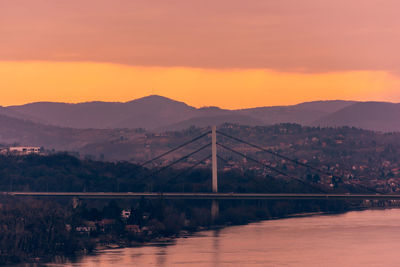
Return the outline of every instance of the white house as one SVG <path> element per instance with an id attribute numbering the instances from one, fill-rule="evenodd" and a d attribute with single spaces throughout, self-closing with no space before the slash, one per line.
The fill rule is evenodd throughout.
<path id="1" fill-rule="evenodd" d="M 121 216 L 123 219 L 128 219 L 131 215 L 131 211 L 129 210 L 123 210 L 122 209 Z"/>
<path id="2" fill-rule="evenodd" d="M 23 154 L 23 155 L 30 154 L 39 154 L 41 152 L 41 148 L 39 147 L 26 147 L 20 146 L 22 147 L 10 147 L 9 150 L 10 153 Z"/>

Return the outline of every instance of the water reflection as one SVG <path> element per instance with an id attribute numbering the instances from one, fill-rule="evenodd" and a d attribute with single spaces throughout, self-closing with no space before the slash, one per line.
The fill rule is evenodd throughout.
<path id="1" fill-rule="evenodd" d="M 167 246 L 163 245 L 158 247 L 159 249 L 156 254 L 157 262 L 157 266 L 164 267 L 166 263 L 167 255 Z"/>
<path id="2" fill-rule="evenodd" d="M 84 257 L 67 263 L 54 263 L 49 265 L 63 267 L 72 266 L 87 267 L 159 266 L 163 267 L 176 266 L 272 266 L 277 267 L 286 266 L 307 267 L 322 266 L 326 267 L 381 266 L 400 266 L 400 258 L 398 254 L 400 247 L 400 210 L 371 210 L 373 211 L 351 212 L 340 215 L 319 216 L 260 222 L 244 226 L 238 226 L 212 231 L 201 232 L 190 238 L 180 238 L 172 245 L 160 245 L 111 250 L 106 251 L 97 255 Z"/>
<path id="3" fill-rule="evenodd" d="M 220 234 L 220 230 L 218 229 L 213 231 L 213 252 L 214 257 L 213 258 L 213 262 L 214 266 L 219 266 L 220 262 L 220 240 L 219 238 Z"/>

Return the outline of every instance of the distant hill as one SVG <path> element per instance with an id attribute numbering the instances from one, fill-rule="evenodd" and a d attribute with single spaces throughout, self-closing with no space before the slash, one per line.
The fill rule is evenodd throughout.
<path id="1" fill-rule="evenodd" d="M 306 102 L 295 105 L 293 107 L 298 109 L 307 110 L 311 110 L 329 113 L 335 112 L 348 106 L 349 106 L 359 102 L 355 101 L 335 100 L 329 100 L 325 101 L 318 101 Z"/>
<path id="2" fill-rule="evenodd" d="M 6 116 L 8 117 L 17 118 L 25 120 L 35 121 L 37 122 L 41 122 L 40 119 L 36 118 L 33 116 L 29 114 L 21 113 L 10 108 L 0 106 L 0 115 Z"/>
<path id="3" fill-rule="evenodd" d="M 317 126 L 325 127 L 329 126 L 333 127 L 338 126 L 350 126 L 377 131 L 389 132 L 390 131 L 400 131 L 400 104 L 387 103 L 383 102 L 359 102 L 327 115 L 313 122 L 312 125 Z"/>
<path id="4" fill-rule="evenodd" d="M 213 107 L 195 108 L 184 103 L 160 96 L 154 95 L 124 103 L 118 102 L 91 102 L 74 104 L 45 102 L 34 103 L 18 106 L 12 106 L 0 109 L 0 114 L 15 118 L 24 119 L 39 123 L 61 127 L 84 129 L 99 129 L 126 128 L 130 129 L 139 128 L 156 131 L 184 129 L 191 126 L 203 127 L 212 124 L 234 123 L 250 125 L 269 125 L 279 123 L 297 123 L 305 125 L 310 125 L 323 117 L 355 103 L 354 101 L 343 101 L 339 100 L 329 101 L 318 101 L 303 103 L 297 105 L 285 106 L 264 107 L 236 110 L 230 110 Z"/>
<path id="5" fill-rule="evenodd" d="M 181 130 L 186 129 L 192 126 L 199 127 L 205 127 L 209 126 L 214 125 L 218 126 L 225 123 L 231 123 L 251 126 L 264 125 L 263 121 L 262 121 L 250 116 L 238 114 L 229 114 L 225 115 L 207 116 L 196 117 L 163 127 L 155 129 L 160 132 L 166 131 Z"/>
<path id="6" fill-rule="evenodd" d="M 6 109 L 28 116 L 32 116 L 39 119 L 39 122 L 45 123 L 56 126 L 78 128 L 96 128 L 100 129 L 111 128 L 152 128 L 171 124 L 189 118 L 191 112 L 196 109 L 183 103 L 159 96 L 150 96 L 124 103 L 116 102 L 91 102 L 75 104 L 44 102 L 33 103 L 20 106 L 11 106 Z"/>
<path id="7" fill-rule="evenodd" d="M 124 130 L 114 129 L 79 129 L 58 127 L 54 126 L 41 124 L 26 120 L 0 115 L 0 144 L 8 144 L 8 145 L 16 143 L 23 146 L 43 146 L 48 149 L 75 151 L 79 151 L 83 147 L 89 144 L 97 142 L 111 142 L 118 141 L 122 139 L 127 140 L 131 140 L 139 136 L 144 136 L 143 132 L 128 129 Z"/>
<path id="8" fill-rule="evenodd" d="M 337 100 L 305 102 L 297 105 L 264 107 L 234 110 L 230 110 L 212 107 L 195 108 L 184 103 L 160 96 L 154 95 L 123 103 L 117 102 L 92 102 L 73 104 L 45 102 L 34 103 L 18 106 L 0 107 L 0 115 L 50 126 L 81 129 L 134 129 L 141 128 L 152 131 L 159 132 L 167 130 L 181 130 L 191 126 L 202 127 L 213 125 L 220 125 L 224 123 L 233 123 L 252 126 L 261 126 L 282 123 L 296 123 L 304 125 L 321 126 L 352 126 L 377 131 L 400 131 L 400 105 L 386 102 L 361 102 Z"/>
<path id="9" fill-rule="evenodd" d="M 298 123 L 304 125 L 309 125 L 320 118 L 331 113 L 353 104 L 357 102 L 351 101 L 334 100 L 332 101 L 318 101 L 302 103 L 297 105 L 287 106 L 263 107 L 240 110 L 238 110 L 239 113 L 249 115 L 263 121 L 264 125 L 269 125 L 279 123 Z"/>

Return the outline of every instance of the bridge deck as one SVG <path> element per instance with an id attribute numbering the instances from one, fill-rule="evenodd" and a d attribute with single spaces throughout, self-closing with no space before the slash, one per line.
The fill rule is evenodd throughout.
<path id="1" fill-rule="evenodd" d="M 173 193 L 131 192 L 0 192 L 0 195 L 7 195 L 25 197 L 67 197 L 90 198 L 128 199 L 137 199 L 144 198 L 155 199 L 159 198 L 172 199 L 209 199 L 213 200 L 220 199 L 276 199 L 288 200 L 293 199 L 293 200 L 308 199 L 339 199 L 348 200 L 352 199 L 367 200 L 373 200 L 377 199 L 384 200 L 400 200 L 400 194 L 320 194 L 288 194 L 284 193 L 280 194 L 258 193 Z"/>

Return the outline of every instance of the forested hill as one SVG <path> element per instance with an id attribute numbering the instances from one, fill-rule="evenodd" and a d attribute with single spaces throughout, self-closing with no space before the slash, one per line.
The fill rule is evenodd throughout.
<path id="1" fill-rule="evenodd" d="M 26 156 L 0 156 L 0 191 L 45 191 L 68 192 L 143 192 L 147 191 L 160 192 L 211 192 L 211 174 L 210 167 L 205 165 L 199 168 L 192 169 L 184 167 L 177 169 L 168 169 L 163 171 L 159 168 L 153 169 L 142 168 L 137 165 L 125 162 L 106 162 L 87 160 L 82 160 L 66 154 L 57 154 L 49 156 L 30 155 Z M 326 177 L 308 170 L 291 172 L 290 164 L 282 167 L 290 175 L 284 176 L 268 171 L 264 168 L 257 168 L 243 165 L 244 168 L 225 168 L 219 171 L 219 192 L 257 192 L 272 193 L 317 192 L 368 192 L 359 181 L 349 183 L 349 179 L 337 181 L 333 189 L 331 177 Z"/>
<path id="2" fill-rule="evenodd" d="M 301 161 L 343 178 L 346 183 L 364 183 L 370 186 L 377 186 L 384 191 L 400 191 L 400 133 L 380 133 L 348 127 L 332 128 L 306 127 L 295 124 L 282 124 L 271 126 L 255 127 L 226 124 L 218 129 L 219 131 L 260 146 L 264 148 Z M 104 162 L 71 160 L 80 166 L 94 165 L 93 172 L 99 167 L 98 178 L 107 177 L 109 172 L 107 168 L 116 169 L 112 176 L 122 177 L 118 171 L 129 168 L 129 175 L 135 175 L 133 164 L 144 162 L 208 131 L 210 128 L 191 128 L 186 130 L 169 132 L 158 134 L 131 130 L 116 132 L 109 130 L 80 130 L 74 129 L 68 136 L 71 143 L 79 147 L 80 159 L 96 159 Z M 315 174 L 304 168 L 300 168 L 245 144 L 234 141 L 219 134 L 218 142 L 236 150 L 295 176 L 305 177 Z M 220 158 L 219 166 L 221 171 L 242 171 L 250 169 L 265 173 L 265 168 L 261 165 L 249 161 L 245 162 L 243 158 L 219 146 L 218 151 Z M 208 144 L 210 140 L 209 136 L 201 139 L 192 144 L 154 162 L 146 167 L 161 167 Z M 210 155 L 210 146 L 202 151 L 182 161 L 175 167 L 182 168 L 187 168 L 197 163 L 202 159 Z M 84 131 L 99 138 L 97 142 L 87 143 L 78 141 L 82 136 L 73 131 Z M 52 157 L 61 157 L 58 155 L 52 156 L 40 163 L 41 158 L 32 158 L 32 162 L 38 162 L 34 169 L 47 166 L 46 160 L 53 161 Z M 198 167 L 209 168 L 209 162 L 203 162 Z M 6 169 L 10 167 L 5 163 L 2 172 L 7 175 Z M 25 158 L 20 162 L 30 165 Z M 3 188 L 9 188 L 9 184 L 2 184 Z M 57 140 L 48 136 L 47 140 Z M 132 164 L 122 163 L 129 160 Z M 66 186 L 71 183 L 66 179 Z M 11 166 L 16 162 L 9 162 Z M 330 182 L 325 180 L 325 185 Z M 272 172 L 270 175 L 277 175 Z M 141 180 L 136 183 L 141 184 Z"/>
<path id="3" fill-rule="evenodd" d="M 115 163 L 87 160 L 82 160 L 66 154 L 57 154 L 49 156 L 39 156 L 35 155 L 25 156 L 0 156 L 0 191 L 42 191 L 99 192 L 142 192 L 146 191 L 163 192 L 211 192 L 211 171 L 207 168 L 201 168 L 193 170 L 184 175 L 180 175 L 184 169 L 172 169 L 157 173 L 157 169 L 148 169 L 126 162 L 119 162 Z M 224 173 L 220 175 L 220 192 L 279 192 L 314 191 L 312 187 L 309 187 L 297 182 L 289 183 L 268 177 L 258 175 L 257 172 L 242 172 L 238 170 Z"/>

